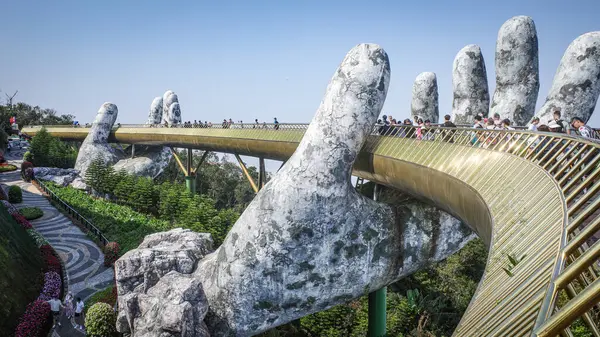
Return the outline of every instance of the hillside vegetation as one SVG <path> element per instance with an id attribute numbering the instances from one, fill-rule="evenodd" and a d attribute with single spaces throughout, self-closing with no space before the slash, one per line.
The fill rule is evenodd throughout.
<path id="1" fill-rule="evenodd" d="M 27 305 L 40 294 L 42 260 L 39 249 L 23 228 L 14 221 L 2 203 L 0 203 L 0 272 L 0 304 L 0 336 L 12 336 L 19 317 L 25 310 Z"/>

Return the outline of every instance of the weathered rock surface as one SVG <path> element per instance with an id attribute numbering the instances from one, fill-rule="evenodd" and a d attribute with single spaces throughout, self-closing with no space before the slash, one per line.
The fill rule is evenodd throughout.
<path id="1" fill-rule="evenodd" d="M 120 331 L 135 331 L 132 337 L 208 337 L 210 334 L 203 320 L 208 310 L 208 303 L 199 280 L 195 279 L 190 274 L 183 274 L 172 271 L 165 275 L 151 288 L 146 293 L 139 294 L 135 293 L 119 296 L 119 308 L 125 308 L 127 315 L 119 319 L 117 326 Z"/>
<path id="2" fill-rule="evenodd" d="M 68 169 L 45 167 L 34 167 L 34 176 L 38 179 L 42 180 L 51 181 L 57 184 L 62 186 L 66 186 L 74 181 L 79 175 L 79 171 L 72 169 Z"/>
<path id="3" fill-rule="evenodd" d="M 168 147 L 152 146 L 146 146 L 147 150 L 141 153 L 134 158 L 130 158 L 121 160 L 112 167 L 117 171 L 123 170 L 130 174 L 147 177 L 154 178 L 160 175 L 169 164 L 169 163 L 172 158 L 172 153 Z M 137 148 L 141 146 L 136 146 Z"/>
<path id="4" fill-rule="evenodd" d="M 323 310 L 375 290 L 417 270 L 430 262 L 452 254 L 471 235 L 469 231 L 456 237 L 457 225 L 423 226 L 416 222 L 411 223 L 395 209 L 359 195 L 350 184 L 351 168 L 382 107 L 388 87 L 390 73 L 387 55 L 378 45 L 362 44 L 350 51 L 336 72 L 328 87 L 325 97 L 297 150 L 276 175 L 256 196 L 233 227 L 221 247 L 200 262 L 195 274 L 201 281 L 210 305 L 206 321 L 212 335 L 247 336 L 261 332 L 311 313 Z M 445 246 L 437 242 L 457 242 Z"/>
<path id="5" fill-rule="evenodd" d="M 169 123 L 169 125 L 181 123 L 181 113 L 179 105 L 178 96 L 172 91 L 168 89 L 163 96 L 163 108 L 162 123 L 167 122 Z M 177 102 L 177 107 L 172 106 Z"/>
<path id="6" fill-rule="evenodd" d="M 88 135 L 80 147 L 75 166 L 75 169 L 79 171 L 81 177 L 85 177 L 85 174 L 90 165 L 96 158 L 100 158 L 106 163 L 110 165 L 114 164 L 119 158 L 115 150 L 107 143 L 108 137 L 118 115 L 118 110 L 116 105 L 107 102 L 102 105 L 97 114 Z"/>
<path id="7" fill-rule="evenodd" d="M 123 170 L 130 174 L 154 178 L 160 175 L 166 168 L 169 164 L 172 158 L 172 153 L 168 147 L 158 146 L 141 146 L 137 145 L 134 158 L 128 158 L 121 160 L 114 165 L 114 169 L 118 171 Z M 181 122 L 181 111 L 177 100 L 177 96 L 171 91 L 167 91 L 163 97 L 156 97 L 152 102 L 150 107 L 148 124 L 157 124 L 164 120 L 168 121 L 169 125 L 177 124 Z M 168 107 L 163 104 L 167 99 Z"/>
<path id="8" fill-rule="evenodd" d="M 120 332 L 133 332 L 133 336 L 171 336 L 159 333 L 182 331 L 194 332 L 198 334 L 176 334 L 172 336 L 206 336 L 191 328 L 201 324 L 207 309 L 205 297 L 200 282 L 188 277 L 196 268 L 198 261 L 211 251 L 213 242 L 210 234 L 194 232 L 178 228 L 170 231 L 148 235 L 137 249 L 128 252 L 115 263 L 115 275 L 119 297 L 119 311 L 117 327 Z"/>
<path id="9" fill-rule="evenodd" d="M 544 104 L 536 115 L 544 123 L 553 118 L 553 113 L 556 108 L 561 111 L 561 118 L 569 122 L 572 117 L 579 117 L 586 121 L 590 118 L 595 108 L 600 92 L 600 31 L 582 34 L 569 45 L 562 58 L 554 78 L 552 86 Z"/>
<path id="10" fill-rule="evenodd" d="M 486 69 L 484 59 L 479 46 L 475 45 L 468 45 L 460 50 L 456 56 L 453 65 L 453 96 L 452 115 L 454 123 L 459 124 L 469 124 L 473 123 L 473 117 L 480 113 L 484 116 L 488 116 L 490 102 L 489 95 Z"/>
<path id="11" fill-rule="evenodd" d="M 163 98 L 161 97 L 156 97 L 152 102 L 150 108 L 147 124 L 157 124 L 161 123 L 163 113 L 162 110 L 163 102 Z"/>
<path id="12" fill-rule="evenodd" d="M 423 72 L 417 76 L 413 86 L 411 108 L 412 121 L 417 121 L 420 117 L 423 121 L 428 120 L 432 123 L 438 123 L 439 119 L 438 87 L 435 73 L 431 72 Z"/>
<path id="13" fill-rule="evenodd" d="M 491 113 L 499 113 L 502 119 L 508 118 L 516 125 L 526 126 L 534 115 L 539 89 L 539 76 L 538 43 L 536 28 L 533 20 L 526 16 L 516 16 L 505 22 L 500 29 L 498 35 L 495 58 L 496 80 L 496 86 L 491 107 Z"/>

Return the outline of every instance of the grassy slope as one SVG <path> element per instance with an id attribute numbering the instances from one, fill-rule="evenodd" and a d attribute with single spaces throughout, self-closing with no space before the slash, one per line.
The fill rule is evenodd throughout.
<path id="1" fill-rule="evenodd" d="M 0 301 L 0 336 L 12 336 L 18 320 L 29 302 L 33 301 L 39 295 L 41 284 L 41 275 L 42 261 L 40 251 L 24 229 L 14 221 L 2 204 L 0 203 Z"/>

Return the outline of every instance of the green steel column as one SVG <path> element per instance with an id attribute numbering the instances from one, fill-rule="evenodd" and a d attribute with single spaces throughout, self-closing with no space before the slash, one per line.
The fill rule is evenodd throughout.
<path id="1" fill-rule="evenodd" d="M 368 337 L 382 337 L 386 336 L 386 301 L 387 289 L 385 287 L 368 294 Z M 373 194 L 373 199 L 377 202 L 378 184 L 375 184 Z"/>
<path id="2" fill-rule="evenodd" d="M 196 188 L 196 177 L 194 173 L 193 175 L 187 176 L 185 177 L 186 185 L 186 190 L 191 193 L 194 194 L 195 194 Z"/>

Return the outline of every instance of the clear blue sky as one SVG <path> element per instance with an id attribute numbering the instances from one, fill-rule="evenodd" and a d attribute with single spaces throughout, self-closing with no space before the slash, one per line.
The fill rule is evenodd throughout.
<path id="1" fill-rule="evenodd" d="M 547 0 L 543 1 L 375 1 L 80 1 L 5 1 L 2 5 L 2 50 L 0 54 L 0 90 L 4 93 L 19 89 L 18 100 L 67 113 L 75 114 L 82 123 L 91 121 L 102 103 L 108 101 L 118 104 L 120 123 L 144 123 L 152 98 L 171 88 L 179 95 L 184 120 L 196 119 L 218 121 L 227 118 L 249 122 L 256 118 L 270 122 L 275 115 L 282 122 L 307 122 L 312 118 L 330 78 L 347 51 L 358 43 L 369 42 L 382 45 L 391 57 L 392 77 L 384 112 L 401 118 L 409 116 L 412 82 L 419 72 L 432 71 L 437 73 L 440 93 L 440 115 L 450 112 L 452 96 L 451 72 L 454 57 L 463 46 L 474 43 L 481 46 L 486 62 L 491 93 L 494 87 L 494 50 L 498 30 L 504 21 L 515 15 L 530 15 L 536 23 L 539 39 L 541 85 L 538 106 L 543 102 L 563 53 L 571 41 L 581 34 L 600 29 L 600 0 L 584 0 L 576 2 Z M 600 112 L 591 122 L 600 127 Z"/>

